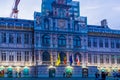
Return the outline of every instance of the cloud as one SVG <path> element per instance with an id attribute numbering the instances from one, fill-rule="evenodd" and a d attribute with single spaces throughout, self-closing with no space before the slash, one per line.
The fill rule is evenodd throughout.
<path id="1" fill-rule="evenodd" d="M 88 6 L 84 7 L 84 9 L 91 10 L 101 8 L 100 6 Z"/>
<path id="2" fill-rule="evenodd" d="M 112 10 L 117 11 L 119 11 L 120 13 L 120 6 L 116 6 L 118 7 L 113 7 Z"/>

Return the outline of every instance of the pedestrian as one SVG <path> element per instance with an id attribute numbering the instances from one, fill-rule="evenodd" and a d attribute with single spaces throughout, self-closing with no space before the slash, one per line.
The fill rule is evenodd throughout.
<path id="1" fill-rule="evenodd" d="M 18 73 L 19 77 L 21 77 L 21 72 Z"/>
<path id="2" fill-rule="evenodd" d="M 67 77 L 65 75 L 65 72 L 63 72 L 63 77 Z"/>
<path id="3" fill-rule="evenodd" d="M 118 78 L 117 77 L 117 72 L 113 70 L 113 74 L 112 74 L 114 79 Z"/>
<path id="4" fill-rule="evenodd" d="M 104 72 L 102 72 L 101 75 L 102 80 L 106 80 L 106 73 Z"/>
<path id="5" fill-rule="evenodd" d="M 95 80 L 99 80 L 100 75 L 99 72 L 96 72 L 95 75 Z"/>

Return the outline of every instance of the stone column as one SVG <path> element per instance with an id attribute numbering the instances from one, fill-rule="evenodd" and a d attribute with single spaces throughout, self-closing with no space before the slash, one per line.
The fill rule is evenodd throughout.
<path id="1" fill-rule="evenodd" d="M 32 66 L 32 53 L 33 52 L 29 51 L 29 62 Z"/>
<path id="2" fill-rule="evenodd" d="M 9 52 L 7 50 L 6 55 L 6 62 L 9 62 Z"/>
<path id="3" fill-rule="evenodd" d="M 50 52 L 50 60 L 52 66 L 53 64 L 53 55 L 51 50 Z"/>
<path id="4" fill-rule="evenodd" d="M 85 56 L 82 52 L 81 54 L 82 60 L 82 67 L 85 67 L 83 68 L 87 67 L 85 65 Z"/>
<path id="5" fill-rule="evenodd" d="M 67 65 L 69 65 L 69 56 L 70 52 L 67 52 L 66 57 L 67 55 Z"/>
<path id="6" fill-rule="evenodd" d="M 40 61 L 40 65 L 42 65 L 42 54 L 43 52 L 41 50 L 39 56 L 40 56 L 39 59 Z"/>
<path id="7" fill-rule="evenodd" d="M 97 57 L 97 61 L 99 68 L 100 66 L 100 54 L 98 54 Z"/>
<path id="8" fill-rule="evenodd" d="M 117 65 L 117 55 L 114 56 L 115 60 L 115 65 Z"/>
<path id="9" fill-rule="evenodd" d="M 91 62 L 93 66 L 94 64 L 94 54 L 91 54 L 91 60 L 92 58 Z"/>
<path id="10" fill-rule="evenodd" d="M 22 50 L 21 55 L 22 60 L 21 58 L 22 61 L 22 63 L 23 65 L 25 61 L 25 54 Z M 24 66 L 25 66 L 26 65 L 24 65 Z"/>
<path id="11" fill-rule="evenodd" d="M 88 66 L 88 53 L 84 54 L 86 55 L 86 66 Z"/>
<path id="12" fill-rule="evenodd" d="M 106 55 L 103 55 L 103 59 L 104 63 L 102 64 L 108 64 L 106 61 Z"/>
<path id="13" fill-rule="evenodd" d="M 73 61 L 72 65 L 75 65 L 74 57 L 74 53 L 73 52 L 69 55 L 72 55 L 72 59 Z"/>
<path id="14" fill-rule="evenodd" d="M 111 55 L 109 55 L 109 64 L 111 67 Z"/>
<path id="15" fill-rule="evenodd" d="M 17 60 L 17 52 L 15 50 L 14 55 L 14 61 L 16 64 Z"/>
<path id="16" fill-rule="evenodd" d="M 85 67 L 87 67 L 87 62 L 86 57 L 86 53 L 84 52 L 85 53 L 81 53 L 82 59 L 82 65 L 83 69 Z"/>

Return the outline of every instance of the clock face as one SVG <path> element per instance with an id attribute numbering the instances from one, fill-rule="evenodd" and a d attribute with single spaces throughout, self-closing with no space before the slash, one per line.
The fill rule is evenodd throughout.
<path id="1" fill-rule="evenodd" d="M 63 19 L 59 20 L 58 19 L 58 24 L 59 28 L 65 28 L 65 20 L 61 20 Z"/>

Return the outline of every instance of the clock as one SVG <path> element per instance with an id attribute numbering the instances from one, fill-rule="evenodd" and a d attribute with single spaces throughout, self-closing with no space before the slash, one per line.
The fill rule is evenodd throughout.
<path id="1" fill-rule="evenodd" d="M 59 21 L 58 19 L 58 27 L 61 28 L 65 28 L 65 20 L 60 19 Z"/>

